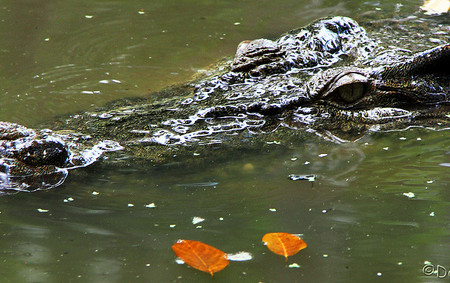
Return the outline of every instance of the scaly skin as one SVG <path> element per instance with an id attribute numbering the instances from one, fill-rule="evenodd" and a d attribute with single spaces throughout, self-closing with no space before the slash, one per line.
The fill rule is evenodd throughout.
<path id="1" fill-rule="evenodd" d="M 365 30 L 349 18 L 335 17 L 318 21 L 306 27 L 290 31 L 276 40 L 260 39 L 241 43 L 233 60 L 223 60 L 202 77 L 188 83 L 167 88 L 146 98 L 126 99 L 114 102 L 96 111 L 71 116 L 57 121 L 49 127 L 53 130 L 31 130 L 16 124 L 0 122 L 0 190 L 33 190 L 52 187 L 61 183 L 67 174 L 66 168 L 85 166 L 93 162 L 105 151 L 121 150 L 116 154 L 155 163 L 165 163 L 177 160 L 190 161 L 194 152 L 220 159 L 224 148 L 239 151 L 245 150 L 256 152 L 263 150 L 268 141 L 309 138 L 308 133 L 313 132 L 333 140 L 354 139 L 364 134 L 369 129 L 400 129 L 413 125 L 448 127 L 450 121 L 449 108 L 449 83 L 450 47 L 448 43 L 413 55 L 385 49 L 367 35 Z"/>

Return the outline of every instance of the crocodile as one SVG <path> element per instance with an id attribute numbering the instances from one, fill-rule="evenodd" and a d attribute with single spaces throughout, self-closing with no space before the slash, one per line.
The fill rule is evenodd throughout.
<path id="1" fill-rule="evenodd" d="M 337 142 L 350 141 L 362 136 L 368 131 L 402 129 L 412 126 L 426 126 L 443 129 L 450 125 L 449 104 L 449 84 L 450 49 L 445 32 L 435 33 L 442 36 L 441 44 L 415 53 L 407 49 L 382 46 L 379 41 L 368 36 L 368 32 L 355 21 L 346 17 L 333 17 L 315 21 L 310 25 L 287 32 L 275 40 L 261 39 L 240 42 L 234 57 L 223 59 L 188 83 L 172 86 L 146 97 L 121 99 L 94 111 L 81 113 L 59 118 L 38 130 L 7 122 L 0 122 L 0 191 L 4 193 L 52 188 L 63 183 L 70 169 L 86 166 L 94 162 L 105 152 L 115 152 L 117 159 L 144 160 L 153 163 L 167 163 L 181 157 L 187 160 L 199 152 L 207 156 L 216 155 L 217 149 L 230 148 L 237 150 L 250 146 L 257 151 L 276 139 L 298 139 L 300 133 L 307 133 Z"/>

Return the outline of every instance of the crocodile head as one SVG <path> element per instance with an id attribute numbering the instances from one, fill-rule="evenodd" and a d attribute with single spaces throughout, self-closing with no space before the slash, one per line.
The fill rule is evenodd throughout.
<path id="1" fill-rule="evenodd" d="M 259 149 L 274 132 L 314 133 L 335 141 L 354 140 L 369 130 L 382 130 L 403 129 L 414 125 L 446 128 L 450 125 L 449 104 L 449 86 L 450 45 L 446 44 L 414 54 L 407 50 L 381 46 L 378 41 L 368 37 L 366 31 L 350 18 L 335 17 L 318 21 L 306 27 L 290 31 L 276 40 L 261 39 L 240 43 L 234 59 L 221 62 L 201 78 L 185 84 L 168 88 L 146 98 L 126 99 L 114 102 L 98 110 L 67 117 L 50 125 L 51 130 L 32 130 L 10 123 L 0 123 L 0 190 L 31 190 L 54 187 L 64 181 L 68 169 L 92 164 L 104 151 L 120 150 L 127 156 L 157 162 L 169 162 L 186 151 L 189 157 L 194 152 L 220 144 L 238 148 L 249 142 Z M 288 137 L 277 135 L 282 139 Z"/>
<path id="2" fill-rule="evenodd" d="M 260 39 L 241 43 L 231 64 L 230 72 L 198 84 L 192 101 L 200 101 L 209 97 L 218 103 L 200 113 L 199 116 L 219 118 L 228 117 L 240 121 L 241 127 L 266 130 L 281 125 L 296 129 L 308 129 L 336 140 L 352 140 L 361 136 L 368 130 L 383 130 L 402 129 L 412 126 L 446 127 L 449 123 L 449 89 L 450 44 L 445 44 L 416 54 L 400 49 L 389 50 L 375 43 L 358 24 L 349 18 L 335 17 L 314 23 L 307 28 L 291 31 L 275 41 Z"/>

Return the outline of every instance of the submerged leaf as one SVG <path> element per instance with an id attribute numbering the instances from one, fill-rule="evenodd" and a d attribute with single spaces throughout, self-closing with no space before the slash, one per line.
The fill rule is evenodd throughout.
<path id="1" fill-rule="evenodd" d="M 176 255 L 180 258 L 187 264 L 192 267 L 202 271 L 210 273 L 212 277 L 216 271 L 217 272 L 225 268 L 229 263 L 229 261 L 226 253 L 213 247 L 198 241 L 188 240 L 178 240 L 172 247 L 172 248 Z"/>
<path id="2" fill-rule="evenodd" d="M 280 232 L 278 233 L 268 233 L 263 236 L 262 240 L 272 252 L 286 257 L 286 262 L 288 257 L 294 255 L 299 251 L 307 247 L 307 244 L 301 239 L 297 236 L 292 234 Z"/>

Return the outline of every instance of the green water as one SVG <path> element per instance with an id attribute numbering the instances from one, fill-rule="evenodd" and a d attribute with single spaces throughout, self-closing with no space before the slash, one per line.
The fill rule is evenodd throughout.
<path id="1" fill-rule="evenodd" d="M 63 185 L 53 190 L 4 196 L 0 200 L 0 282 L 211 282 L 210 275 L 177 263 L 170 246 L 180 238 L 203 241 L 228 253 L 244 251 L 252 254 L 252 260 L 232 263 L 213 278 L 217 282 L 445 282 L 435 275 L 427 276 L 422 271 L 425 262 L 450 270 L 449 210 L 450 158 L 449 132 L 415 128 L 404 131 L 369 134 L 356 142 L 337 144 L 315 138 L 284 148 L 283 141 L 258 154 L 233 156 L 227 161 L 216 161 L 196 166 L 173 164 L 158 167 L 129 164 L 117 166 L 111 158 L 71 172 Z M 356 18 L 379 13 L 417 15 L 421 1 L 296 1 L 134 1 L 0 1 L 0 60 L 0 119 L 35 126 L 50 121 L 56 116 L 94 108 L 117 98 L 146 95 L 165 86 L 184 81 L 221 57 L 233 55 L 237 44 L 244 39 L 275 36 L 323 16 L 344 15 Z M 279 231 L 301 234 L 309 246 L 287 261 L 267 250 L 260 240 L 265 233 Z M 317 176 L 314 182 L 289 180 L 291 174 Z M 193 217 L 202 217 L 205 221 L 193 225 Z M 295 262 L 300 268 L 288 267 Z"/>

